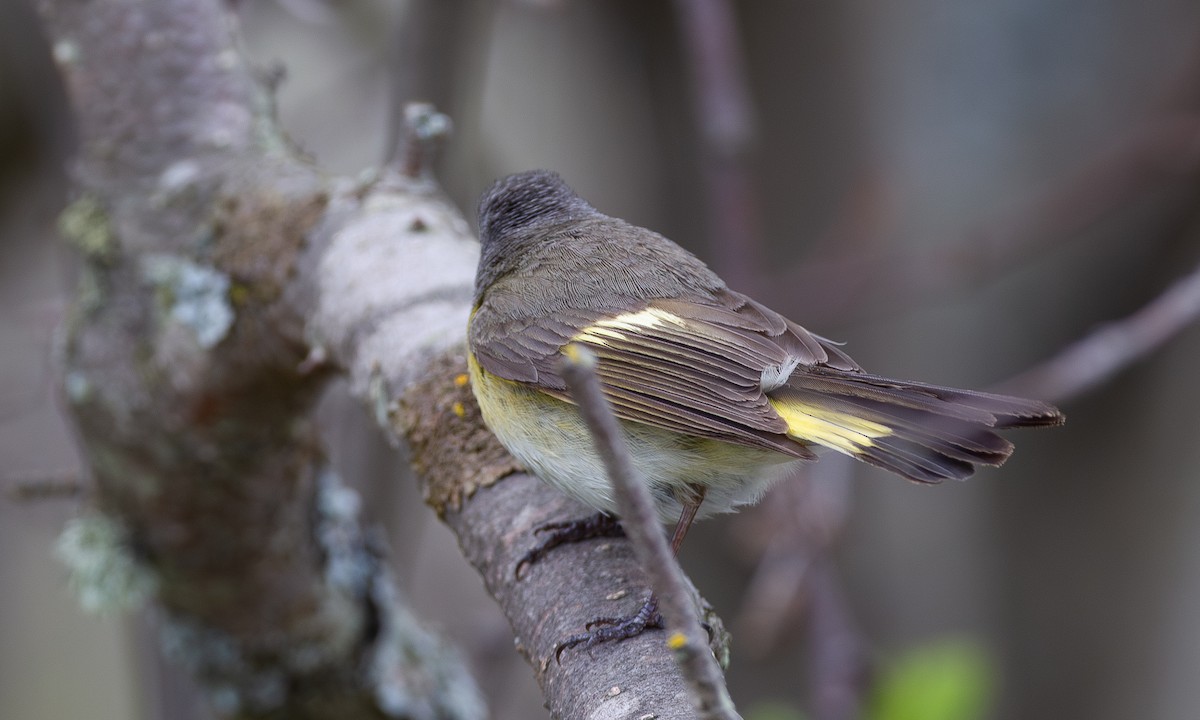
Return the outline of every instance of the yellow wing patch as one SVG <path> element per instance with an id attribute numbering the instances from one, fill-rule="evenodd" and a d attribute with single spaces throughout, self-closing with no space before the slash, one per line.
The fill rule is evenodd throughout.
<path id="1" fill-rule="evenodd" d="M 893 430 L 887 426 L 844 413 L 792 401 L 783 402 L 768 398 L 772 406 L 788 425 L 788 435 L 802 441 L 819 444 L 848 455 L 862 454 L 864 448 L 872 448 L 874 439 L 893 434 Z"/>
<path id="2" fill-rule="evenodd" d="M 589 342 L 600 345 L 607 345 L 607 338 L 625 340 L 627 332 L 635 332 L 640 328 L 652 328 L 667 323 L 683 326 L 684 322 L 681 318 L 669 312 L 655 308 L 647 308 L 640 311 L 625 313 L 609 318 L 602 319 L 578 332 L 571 340 L 578 342 Z"/>

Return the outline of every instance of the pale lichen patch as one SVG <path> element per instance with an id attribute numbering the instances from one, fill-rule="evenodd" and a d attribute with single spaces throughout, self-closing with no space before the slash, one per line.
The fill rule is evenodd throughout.
<path id="1" fill-rule="evenodd" d="M 135 558 L 129 550 L 126 530 L 121 524 L 107 516 L 98 513 L 70 520 L 57 540 L 54 553 L 71 571 L 70 582 L 84 610 L 93 613 L 103 613 L 137 608 L 158 590 L 158 576 Z"/>
<path id="2" fill-rule="evenodd" d="M 167 255 L 151 255 L 142 259 L 141 270 L 143 278 L 154 285 L 160 292 L 160 298 L 165 305 L 170 319 L 190 329 L 201 348 L 211 349 L 226 336 L 236 317 L 229 301 L 230 280 L 228 276 L 210 267 L 199 265 L 185 258 Z"/>

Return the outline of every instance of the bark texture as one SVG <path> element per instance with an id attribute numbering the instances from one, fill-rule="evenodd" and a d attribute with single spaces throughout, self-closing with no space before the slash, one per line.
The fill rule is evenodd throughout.
<path id="1" fill-rule="evenodd" d="M 450 436 L 439 443 L 413 442 L 413 461 L 418 470 L 440 466 L 434 461 L 448 447 L 462 448 L 461 472 L 420 472 L 426 497 L 457 536 L 464 555 L 479 572 L 514 629 L 516 647 L 533 668 L 553 718 L 698 718 L 688 688 L 666 644 L 667 632 L 658 629 L 629 640 L 597 646 L 589 651 L 568 650 L 555 662 L 555 647 L 596 618 L 628 615 L 636 611 L 650 589 L 627 538 L 605 539 L 560 546 L 516 578 L 517 561 L 538 542 L 534 530 L 548 523 L 588 516 L 595 512 L 546 487 L 532 475 L 515 471 L 510 457 L 497 464 L 498 444 L 490 434 L 479 437 L 479 410 L 461 379 L 467 368 L 463 354 L 454 351 L 433 365 L 440 371 L 407 394 L 398 422 L 410 436 L 423 434 L 418 425 L 446 428 Z M 712 648 L 723 666 L 728 662 L 728 635 L 712 608 L 688 585 L 710 633 Z"/>

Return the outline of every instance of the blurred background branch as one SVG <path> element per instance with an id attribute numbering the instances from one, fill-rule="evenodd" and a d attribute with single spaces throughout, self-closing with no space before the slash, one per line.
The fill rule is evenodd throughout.
<path id="1" fill-rule="evenodd" d="M 1143 360 L 1200 318 L 1200 268 L 1196 268 L 1167 288 L 1163 293 L 1129 316 L 1103 326 L 1046 361 L 1031 368 L 997 386 L 998 391 L 1044 398 L 1059 403 L 1069 401 L 1110 381 L 1119 373 L 1138 361 Z"/>
<path id="2" fill-rule="evenodd" d="M 749 161 L 755 138 L 754 113 L 745 73 L 741 35 L 733 5 L 729 0 L 677 0 L 673 3 L 692 97 L 693 120 L 699 132 L 698 158 L 702 168 L 705 202 L 700 206 L 705 218 L 707 248 L 717 272 L 735 287 L 747 286 L 760 276 L 764 260 L 754 180 Z"/>

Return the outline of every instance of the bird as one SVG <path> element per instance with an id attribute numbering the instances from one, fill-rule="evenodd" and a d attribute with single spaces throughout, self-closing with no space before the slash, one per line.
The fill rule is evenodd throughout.
<path id="1" fill-rule="evenodd" d="M 564 348 L 578 342 L 597 356 L 596 375 L 625 436 L 633 464 L 645 478 L 661 522 L 676 525 L 670 542 L 676 554 L 693 521 L 757 502 L 772 484 L 827 449 L 923 484 L 968 478 L 979 465 L 1000 466 L 1014 447 L 997 429 L 1059 425 L 1066 419 L 1058 408 L 1040 401 L 884 377 L 867 372 L 836 343 L 809 330 L 728 286 L 696 256 L 660 234 L 597 211 L 552 170 L 534 170 L 502 177 L 481 196 L 478 215 L 481 249 L 467 334 L 469 380 L 484 422 L 503 446 L 541 480 L 598 512 L 593 519 L 549 527 L 556 533 L 521 559 L 517 573 L 560 543 L 620 532 L 614 491 L 560 370 Z M 567 640 L 565 647 L 624 639 L 661 623 L 652 595 L 637 614 Z"/>

